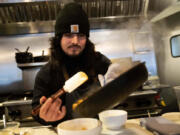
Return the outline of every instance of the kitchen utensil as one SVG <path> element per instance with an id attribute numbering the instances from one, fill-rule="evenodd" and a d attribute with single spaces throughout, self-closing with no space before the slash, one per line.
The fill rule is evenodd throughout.
<path id="1" fill-rule="evenodd" d="M 82 102 L 79 104 L 74 108 L 74 112 L 77 117 L 94 117 L 100 112 L 104 110 L 111 109 L 124 101 L 132 92 L 136 90 L 146 81 L 148 77 L 148 73 L 144 63 L 138 63 L 128 70 L 122 74 L 114 80 L 107 84 L 103 87 L 97 90 L 93 93 L 87 97 L 81 98 Z"/>
<path id="2" fill-rule="evenodd" d="M 17 63 L 31 63 L 33 61 L 32 54 L 33 53 L 20 52 L 15 54 L 15 58 Z"/>
<path id="3" fill-rule="evenodd" d="M 18 52 L 20 52 L 20 50 L 16 48 L 14 49 Z"/>
<path id="4" fill-rule="evenodd" d="M 25 52 L 27 53 L 30 47 L 28 46 Z"/>
<path id="5" fill-rule="evenodd" d="M 125 124 L 127 120 L 127 112 L 123 110 L 105 110 L 107 111 L 103 111 L 98 114 L 100 120 L 105 128 L 109 129 L 114 130 L 120 129 L 124 124 L 125 126 Z"/>
<path id="6" fill-rule="evenodd" d="M 100 121 L 96 119 L 92 118 L 78 118 L 80 119 L 76 119 L 65 121 L 61 123 L 57 126 L 58 135 L 100 135 L 101 129 L 102 129 Z"/>
<path id="7" fill-rule="evenodd" d="M 79 72 L 77 73 L 65 82 L 65 85 L 59 90 L 54 94 L 50 97 L 54 100 L 66 92 L 70 93 L 75 90 L 75 89 L 81 85 L 86 81 L 88 80 L 88 76 L 83 72 Z M 41 104 L 39 105 L 32 110 L 32 115 L 34 116 L 38 115 L 38 114 L 40 110 L 41 105 L 42 106 Z"/>
<path id="8" fill-rule="evenodd" d="M 15 48 L 15 50 L 19 51 L 16 53 L 15 54 L 15 58 L 17 63 L 31 63 L 33 61 L 33 57 L 32 53 L 28 52 L 28 51 L 30 47 L 28 46 L 25 52 L 22 52 L 18 50 L 20 49 Z"/>

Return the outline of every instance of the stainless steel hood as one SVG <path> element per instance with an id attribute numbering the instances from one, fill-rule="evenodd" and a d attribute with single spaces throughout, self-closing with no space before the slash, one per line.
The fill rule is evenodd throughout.
<path id="1" fill-rule="evenodd" d="M 72 0 L 0 0 L 0 35 L 23 34 L 30 33 L 53 32 L 55 20 L 58 12 L 60 12 L 64 5 L 69 2 L 74 1 Z M 123 21 L 122 17 L 126 19 L 129 17 L 133 17 L 146 16 L 149 0 L 74 0 L 76 2 L 80 3 L 84 9 L 87 13 L 91 24 L 92 22 L 91 28 L 95 28 L 100 27 L 102 23 L 118 21 Z"/>
<path id="2" fill-rule="evenodd" d="M 155 23 L 164 19 L 175 14 L 180 12 L 180 1 L 177 1 L 177 2 L 173 4 L 166 8 L 161 12 L 153 18 L 151 20 L 152 23 Z"/>

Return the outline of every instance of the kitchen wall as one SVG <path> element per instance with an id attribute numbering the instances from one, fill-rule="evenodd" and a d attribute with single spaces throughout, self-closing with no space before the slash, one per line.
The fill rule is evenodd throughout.
<path id="1" fill-rule="evenodd" d="M 151 29 L 151 25 L 147 22 L 143 23 L 140 28 L 133 28 L 135 22 L 130 22 L 132 23 L 127 23 L 119 29 L 101 29 L 91 30 L 90 34 L 90 38 L 96 45 L 96 50 L 101 52 L 109 58 L 132 57 L 132 60 L 138 60 L 146 62 L 147 67 L 149 72 L 153 75 L 157 75 L 156 67 L 156 63 L 153 46 L 153 42 Z M 13 48 L 17 48 L 21 51 L 25 51 L 28 46 L 30 46 L 29 52 L 32 52 L 35 57 L 42 54 L 43 49 L 47 55 L 48 54 L 49 42 L 49 38 L 53 36 L 53 33 L 43 33 L 41 34 L 32 34 L 13 36 L 4 37 L 0 37 L 0 94 L 11 92 L 20 93 L 24 91 L 22 76 L 22 70 L 18 68 L 15 59 L 15 54 L 17 51 Z"/>
<path id="2" fill-rule="evenodd" d="M 172 86 L 175 86 L 180 85 L 180 69 L 179 71 L 180 63 L 180 57 L 172 57 L 171 52 L 170 43 L 170 39 L 172 36 L 180 34 L 180 27 L 179 23 L 180 19 L 180 12 L 177 13 L 162 20 L 154 24 L 153 29 L 154 33 L 155 33 L 153 38 L 154 40 L 154 45 L 157 63 L 158 74 L 160 78 L 160 82 L 164 84 L 168 84 Z"/>

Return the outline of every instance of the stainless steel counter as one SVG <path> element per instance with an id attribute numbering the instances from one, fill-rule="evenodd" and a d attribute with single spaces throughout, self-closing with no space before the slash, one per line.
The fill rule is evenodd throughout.
<path id="1" fill-rule="evenodd" d="M 28 105 L 32 103 L 32 100 L 13 100 L 11 101 L 7 101 L 0 103 L 0 107 L 12 106 L 21 105 Z"/>

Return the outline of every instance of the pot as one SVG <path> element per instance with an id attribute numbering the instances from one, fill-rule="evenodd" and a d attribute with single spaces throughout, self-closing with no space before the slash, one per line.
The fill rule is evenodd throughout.
<path id="1" fill-rule="evenodd" d="M 48 55 L 44 55 L 44 51 L 43 49 L 42 54 L 41 56 L 37 56 L 33 57 L 34 62 L 45 62 L 49 60 L 49 56 Z"/>
<path id="2" fill-rule="evenodd" d="M 45 56 L 37 56 L 33 57 L 34 62 L 45 62 L 49 60 L 49 56 L 47 55 Z"/>
<path id="3" fill-rule="evenodd" d="M 30 47 L 28 46 L 25 52 L 23 52 L 19 51 L 20 50 L 16 48 L 14 49 L 18 51 L 19 52 L 15 53 L 15 58 L 17 63 L 29 63 L 33 62 L 33 54 L 29 52 L 28 51 Z"/>
<path id="4" fill-rule="evenodd" d="M 17 63 L 29 63 L 33 62 L 33 57 L 32 53 L 28 52 L 17 52 L 19 53 L 15 53 L 15 58 Z"/>

